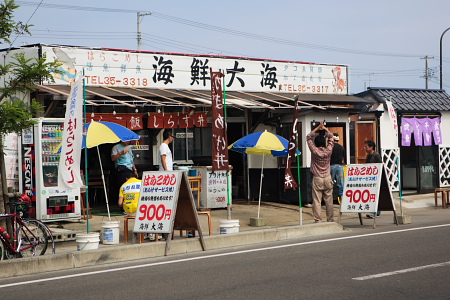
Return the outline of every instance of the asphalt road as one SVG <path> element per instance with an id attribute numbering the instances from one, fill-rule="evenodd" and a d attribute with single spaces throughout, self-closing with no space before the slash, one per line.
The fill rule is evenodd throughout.
<path id="1" fill-rule="evenodd" d="M 411 226 L 389 226 L 383 229 L 367 229 L 367 225 L 340 235 L 261 245 L 257 246 L 174 256 L 87 268 L 0 280 L 0 299 L 195 299 L 449 299 L 450 265 L 450 224 L 446 215 L 434 221 L 435 225 L 427 224 Z M 428 218 L 426 223 L 433 221 Z"/>

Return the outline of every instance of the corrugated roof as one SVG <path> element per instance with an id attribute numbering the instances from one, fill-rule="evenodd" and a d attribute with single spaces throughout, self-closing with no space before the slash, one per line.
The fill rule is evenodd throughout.
<path id="1" fill-rule="evenodd" d="M 450 111 L 450 97 L 444 90 L 406 89 L 384 88 L 368 88 L 367 91 L 357 94 L 354 96 L 365 98 L 372 98 L 381 103 L 385 103 L 387 99 L 391 100 L 393 105 L 396 110 L 405 111 Z"/>
<path id="2" fill-rule="evenodd" d="M 98 106 L 106 103 L 136 107 L 136 105 L 163 106 L 191 106 L 193 107 L 203 105 L 209 106 L 211 102 L 211 97 L 210 92 L 205 91 L 160 89 L 150 88 L 130 88 L 108 87 L 88 86 L 86 89 L 86 99 L 88 104 Z M 266 108 L 270 109 L 283 108 L 294 108 L 294 97 L 298 97 L 299 104 L 314 107 L 320 109 L 324 109 L 328 106 L 347 105 L 360 105 L 374 101 L 363 98 L 345 95 L 305 94 L 283 93 L 253 92 L 227 92 L 227 104 L 233 106 L 244 108 Z M 38 85 L 37 89 L 43 93 L 59 94 L 67 97 L 70 92 L 70 86 L 56 85 Z"/>

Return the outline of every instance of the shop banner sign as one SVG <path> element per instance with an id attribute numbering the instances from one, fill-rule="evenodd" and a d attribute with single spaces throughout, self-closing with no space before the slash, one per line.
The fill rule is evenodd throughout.
<path id="1" fill-rule="evenodd" d="M 391 101 L 386 99 L 386 103 L 390 121 L 393 134 L 394 134 L 394 148 L 398 148 L 398 128 L 397 115 Z"/>
<path id="2" fill-rule="evenodd" d="M 179 117 L 179 128 L 193 128 L 194 126 L 194 119 L 193 119 L 191 114 L 185 113 L 187 114 L 180 114 Z"/>
<path id="3" fill-rule="evenodd" d="M 121 125 L 131 130 L 139 130 L 144 129 L 142 118 L 143 114 L 106 114 L 92 114 L 87 116 L 88 122 L 95 121 L 103 121 L 110 122 Z"/>
<path id="4" fill-rule="evenodd" d="M 401 120 L 402 124 L 401 126 L 402 134 L 402 146 L 411 146 L 411 140 L 414 135 L 415 146 L 429 146 L 433 145 L 432 135 L 433 136 L 435 145 L 442 145 L 442 134 L 440 126 L 440 117 L 432 118 L 415 118 L 404 118 L 404 116 Z"/>
<path id="5" fill-rule="evenodd" d="M 213 172 L 217 170 L 229 170 L 228 151 L 227 130 L 227 126 L 224 114 L 224 104 L 222 88 L 222 79 L 224 76 L 222 72 L 213 72 L 211 68 L 211 77 L 212 119 L 212 168 Z"/>
<path id="6" fill-rule="evenodd" d="M 285 174 L 284 190 L 292 188 L 295 190 L 298 185 L 295 181 L 292 174 L 291 169 L 292 160 L 296 153 L 297 147 L 298 131 L 297 133 L 298 111 L 298 98 L 296 98 L 294 112 L 294 117 L 289 141 L 289 145 Z"/>
<path id="7" fill-rule="evenodd" d="M 83 183 L 80 172 L 83 128 L 83 77 L 81 76 L 76 82 L 72 84 L 70 93 L 66 103 L 66 112 L 63 127 L 61 155 L 58 173 L 58 187 L 65 189 L 73 189 L 82 187 Z"/>
<path id="8" fill-rule="evenodd" d="M 383 174 L 383 163 L 378 163 L 376 164 L 354 164 L 348 165 L 345 169 L 344 180 L 344 192 L 341 198 L 341 212 L 364 213 L 376 212 L 378 209 L 379 194 L 381 181 Z"/>
<path id="9" fill-rule="evenodd" d="M 72 72 L 74 68 L 79 70 L 84 69 L 87 86 L 98 86 L 140 89 L 194 90 L 208 91 L 212 78 L 208 69 L 223 70 L 225 78 L 227 91 L 295 93 L 306 94 L 332 94 L 348 95 L 348 66 L 336 65 L 317 64 L 305 62 L 279 61 L 233 57 L 160 53 L 156 52 L 142 52 L 79 47 L 63 47 L 41 46 L 40 49 L 50 62 L 61 56 L 67 57 L 66 61 L 70 60 L 76 63 L 72 67 L 63 66 L 61 71 L 65 72 L 63 76 L 55 74 L 55 82 L 47 83 L 59 85 L 65 84 L 72 79 Z"/>
<path id="10" fill-rule="evenodd" d="M 200 128 L 203 127 L 208 127 L 207 116 L 206 112 L 203 112 L 199 113 L 194 113 L 193 118 L 193 119 L 195 126 Z"/>

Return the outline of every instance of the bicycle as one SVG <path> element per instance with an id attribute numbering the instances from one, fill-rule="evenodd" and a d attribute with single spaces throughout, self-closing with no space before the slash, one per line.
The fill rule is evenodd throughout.
<path id="1" fill-rule="evenodd" d="M 21 215 L 31 208 L 30 199 L 27 195 L 22 195 L 18 201 L 6 203 L 13 207 L 13 213 L 0 214 L 0 218 L 11 218 L 13 222 L 13 235 L 11 236 L 4 228 L 0 227 L 0 260 L 33 256 L 40 255 L 44 255 L 47 249 L 49 241 L 52 243 L 52 252 L 55 253 L 55 247 L 53 235 L 50 230 L 45 224 L 38 220 L 24 220 Z"/>

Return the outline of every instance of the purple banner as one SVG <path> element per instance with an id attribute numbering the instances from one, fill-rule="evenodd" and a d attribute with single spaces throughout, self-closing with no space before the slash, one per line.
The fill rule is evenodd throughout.
<path id="1" fill-rule="evenodd" d="M 438 145 L 442 144 L 441 132 L 440 123 L 440 117 L 432 118 L 415 118 L 402 118 L 402 146 L 410 146 L 412 138 L 414 135 L 415 146 L 429 146 L 433 145 L 432 135 L 434 139 L 434 144 Z"/>

